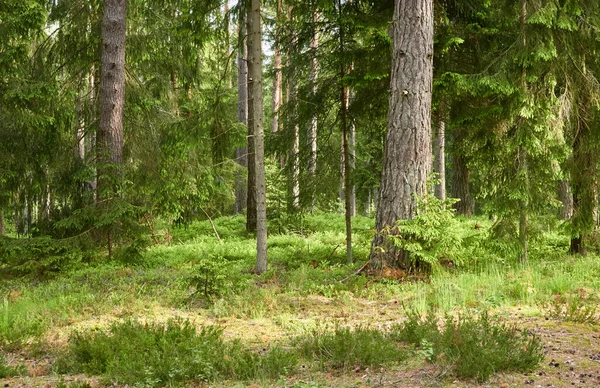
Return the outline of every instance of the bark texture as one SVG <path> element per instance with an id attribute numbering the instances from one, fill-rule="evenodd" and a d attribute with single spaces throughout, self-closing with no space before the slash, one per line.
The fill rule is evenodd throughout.
<path id="1" fill-rule="evenodd" d="M 120 175 L 120 166 L 123 162 L 123 115 L 125 80 L 125 54 L 126 32 L 126 0 L 105 0 L 104 13 L 102 25 L 102 48 L 100 94 L 100 119 L 97 137 L 97 157 L 99 162 L 98 179 L 100 195 L 109 190 L 113 189 L 110 177 L 114 177 Z"/>
<path id="2" fill-rule="evenodd" d="M 248 74 L 247 59 L 246 30 L 245 19 L 242 14 L 239 23 L 239 28 L 240 48 L 237 55 L 238 77 L 237 76 L 238 94 L 238 122 L 248 126 L 248 88 L 247 84 Z M 248 147 L 236 147 L 235 155 L 237 164 L 243 167 L 236 173 L 235 180 L 235 193 L 234 214 L 241 214 L 247 205 L 248 196 L 247 183 L 242 172 L 244 168 L 248 169 Z"/>
<path id="3" fill-rule="evenodd" d="M 251 50 L 252 50 L 251 42 L 252 36 L 249 36 L 250 41 L 246 43 L 249 57 L 247 63 L 247 81 L 248 104 L 247 108 L 248 134 L 247 138 L 248 142 L 247 149 L 248 182 L 246 210 L 247 215 L 246 228 L 247 232 L 256 232 L 257 228 L 256 186 L 255 142 L 254 139 L 254 104 L 255 98 L 253 76 L 256 64 L 253 62 Z M 251 8 L 246 17 L 248 35 L 252 33 Z"/>
<path id="4" fill-rule="evenodd" d="M 311 66 L 309 74 L 309 78 L 311 83 L 313 98 L 316 98 L 318 90 L 317 82 L 318 80 L 319 65 L 317 55 L 319 43 L 319 38 L 317 26 L 318 25 L 319 15 L 316 10 L 313 14 L 313 35 L 310 43 L 311 57 Z M 308 172 L 309 176 L 314 180 L 316 176 L 317 164 L 317 147 L 318 119 L 316 113 L 312 117 L 307 137 L 309 151 Z M 315 207 L 315 186 L 313 183 L 310 193 L 313 211 Z"/>
<path id="5" fill-rule="evenodd" d="M 437 128 L 434 145 L 434 162 L 433 169 L 439 179 L 439 183 L 436 184 L 434 189 L 435 197 L 441 200 L 446 200 L 446 182 L 445 159 L 445 135 L 446 119 L 444 110 L 441 106 L 438 119 Z"/>
<path id="6" fill-rule="evenodd" d="M 433 67 L 433 0 L 395 0 L 394 19 L 392 29 L 393 45 L 391 83 L 391 91 L 388 116 L 388 127 L 385 144 L 381 185 L 376 217 L 376 225 L 377 233 L 373 241 L 371 253 L 371 263 L 376 269 L 386 265 L 393 267 L 409 269 L 412 267 L 407 252 L 398 250 L 385 239 L 386 228 L 393 228 L 397 220 L 410 219 L 416 214 L 417 201 L 415 197 L 425 193 L 427 177 L 431 169 L 431 107 Z"/>
<path id="7" fill-rule="evenodd" d="M 264 163 L 264 131 L 263 114 L 262 91 L 262 58 L 261 35 L 261 0 L 252 0 L 251 5 L 251 11 L 249 15 L 250 25 L 250 44 L 249 46 L 251 67 L 249 77 L 249 84 L 252 84 L 253 104 L 253 127 L 255 154 L 255 175 L 256 213 L 257 248 L 256 267 L 256 273 L 264 273 L 267 269 L 267 233 L 266 198 L 265 168 Z"/>

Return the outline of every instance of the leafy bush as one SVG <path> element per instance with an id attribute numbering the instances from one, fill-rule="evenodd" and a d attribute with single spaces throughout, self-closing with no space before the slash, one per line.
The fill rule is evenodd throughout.
<path id="1" fill-rule="evenodd" d="M 376 367 L 404 360 L 408 357 L 405 350 L 399 347 L 397 343 L 393 341 L 388 333 L 374 329 L 359 327 L 354 329 L 336 326 L 332 333 L 327 327 L 319 327 L 303 337 L 296 339 L 300 354 L 306 358 L 317 361 L 323 369 L 328 367 L 345 370 L 355 367 Z"/>
<path id="2" fill-rule="evenodd" d="M 146 324 L 135 321 L 127 321 L 113 324 L 108 333 L 97 331 L 78 332 L 70 340 L 68 351 L 58 363 L 59 372 L 82 372 L 92 375 L 103 375 L 110 380 L 124 384 L 138 384 L 154 387 L 181 383 L 187 381 L 211 381 L 219 379 L 254 379 L 260 377 L 274 378 L 292 369 L 298 360 L 292 355 L 279 348 L 275 348 L 261 355 L 246 349 L 238 342 L 227 343 L 223 341 L 221 329 L 211 326 L 204 327 L 199 331 L 188 321 L 171 320 L 166 325 Z"/>
<path id="3" fill-rule="evenodd" d="M 393 328 L 394 338 L 414 344 L 419 351 L 424 354 L 426 359 L 433 362 L 441 358 L 442 362 L 451 365 L 456 375 L 463 378 L 474 378 L 480 381 L 487 381 L 492 374 L 502 371 L 517 371 L 524 372 L 535 368 L 543 359 L 543 348 L 538 337 L 528 335 L 527 331 L 520 331 L 501 323 L 490 317 L 486 311 L 477 316 L 469 315 L 458 316 L 457 320 L 447 315 L 442 330 L 438 326 L 432 313 L 423 319 L 417 314 L 411 312 L 406 322 Z"/>

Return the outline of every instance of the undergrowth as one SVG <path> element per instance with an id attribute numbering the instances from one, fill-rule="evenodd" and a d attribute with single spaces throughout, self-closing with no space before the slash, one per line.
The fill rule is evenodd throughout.
<path id="1" fill-rule="evenodd" d="M 421 354 L 430 362 L 439 362 L 450 365 L 456 376 L 463 378 L 474 378 L 480 381 L 487 381 L 494 373 L 515 371 L 526 372 L 536 367 L 544 358 L 543 348 L 539 338 L 526 332 L 507 325 L 489 316 L 487 312 L 483 312 L 476 316 L 468 313 L 461 315 L 457 318 L 447 315 L 440 329 L 436 316 L 430 313 L 424 317 L 414 312 L 408 314 L 408 320 L 392 329 L 396 339 L 413 344 L 417 350 Z"/>

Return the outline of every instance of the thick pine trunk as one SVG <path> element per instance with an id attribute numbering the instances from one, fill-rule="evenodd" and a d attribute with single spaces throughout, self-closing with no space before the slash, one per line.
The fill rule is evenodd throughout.
<path id="1" fill-rule="evenodd" d="M 253 112 L 253 128 L 255 152 L 255 180 L 256 208 L 257 252 L 256 263 L 256 273 L 264 273 L 267 269 L 267 227 L 266 204 L 266 191 L 264 157 L 264 132 L 263 115 L 262 92 L 262 58 L 261 35 L 261 0 L 252 0 L 251 5 L 251 11 L 249 15 L 250 25 L 250 43 L 249 47 L 251 64 L 249 84 L 252 84 Z"/>
<path id="2" fill-rule="evenodd" d="M 238 75 L 237 83 L 238 85 L 238 122 L 248 126 L 248 87 L 247 83 L 248 77 L 247 57 L 246 32 L 245 18 L 240 16 L 239 27 L 240 48 L 237 55 Z M 248 199 L 248 187 L 242 170 L 248 168 L 248 147 L 236 147 L 235 155 L 237 164 L 243 168 L 237 170 L 235 177 L 235 193 L 234 214 L 241 214 L 246 207 Z"/>
<path id="3" fill-rule="evenodd" d="M 97 158 L 99 163 L 98 176 L 98 190 L 101 198 L 111 194 L 116 189 L 115 185 L 121 173 L 120 168 L 123 162 L 123 116 L 125 77 L 126 12 L 126 0 L 106 0 L 102 25 L 102 58 L 100 96 L 100 119 L 97 137 Z"/>
<path id="4" fill-rule="evenodd" d="M 386 238 L 386 228 L 393 228 L 398 220 L 412 219 L 416 213 L 417 207 L 416 196 L 423 195 L 426 191 L 427 178 L 431 168 L 431 107 L 433 67 L 433 0 L 396 0 L 393 23 L 393 49 L 390 98 L 388 118 L 388 127 L 385 145 L 379 203 L 377 208 L 376 225 L 377 233 L 373 241 L 371 253 L 371 263 L 373 267 L 380 268 L 386 265 L 397 268 L 412 269 L 412 264 L 407 252 L 396 249 Z"/>

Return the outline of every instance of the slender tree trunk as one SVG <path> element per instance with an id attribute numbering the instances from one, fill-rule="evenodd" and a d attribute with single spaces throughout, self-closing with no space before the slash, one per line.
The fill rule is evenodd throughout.
<path id="1" fill-rule="evenodd" d="M 116 189 L 116 180 L 121 175 L 120 168 L 123 162 L 123 115 L 125 76 L 126 11 L 126 0 L 106 0 L 102 28 L 102 56 L 100 102 L 100 121 L 97 137 L 97 145 L 99 166 L 98 173 L 98 188 L 100 198 L 105 197 Z"/>
<path id="2" fill-rule="evenodd" d="M 374 238 L 371 251 L 371 263 L 374 268 L 381 268 L 386 265 L 397 268 L 412 269 L 413 265 L 407 252 L 395 248 L 386 238 L 387 228 L 392 232 L 397 221 L 413 218 L 417 210 L 416 196 L 422 196 L 426 191 L 426 181 L 431 168 L 431 100 L 433 69 L 433 0 L 395 0 L 395 8 L 392 28 L 393 42 L 390 105 L 388 117 L 388 128 L 385 145 L 379 203 L 377 208 L 376 225 L 377 233 Z M 417 260 L 415 264 L 417 271 L 421 263 Z"/>
<path id="3" fill-rule="evenodd" d="M 317 163 L 317 148 L 318 120 L 316 112 L 312 117 L 307 138 L 309 149 L 309 155 L 308 172 L 312 182 L 310 193 L 312 207 L 313 211 L 315 207 L 315 197 L 316 193 L 314 181 L 316 177 Z M 319 66 L 317 54 L 319 43 L 318 29 L 317 26 L 319 18 L 318 11 L 313 11 L 313 35 L 310 42 L 311 56 L 311 66 L 309 75 L 309 79 L 312 86 L 312 91 L 313 99 L 315 99 L 318 91 L 318 78 Z"/>
<path id="4" fill-rule="evenodd" d="M 282 28 L 281 24 L 282 12 L 282 0 L 277 0 L 276 19 L 274 51 L 273 56 L 274 70 L 272 104 L 272 109 L 273 115 L 271 125 L 271 132 L 274 133 L 278 132 L 281 128 L 280 118 L 281 114 L 280 109 L 282 104 L 283 96 L 282 86 L 283 86 L 282 68 L 281 45 Z"/>
<path id="5" fill-rule="evenodd" d="M 4 234 L 4 221 L 3 212 L 0 208 L 0 236 L 3 236 Z"/>
<path id="6" fill-rule="evenodd" d="M 525 146 L 521 145 L 519 148 L 519 169 L 524 172 L 525 180 L 525 185 L 526 195 L 521 195 L 521 199 L 519 201 L 519 238 L 522 249 L 522 253 L 520 259 L 521 263 L 526 263 L 528 256 L 528 215 L 529 209 L 528 202 L 529 181 L 528 158 L 528 152 Z M 527 44 L 526 37 L 527 0 L 520 0 L 520 22 L 521 36 L 523 49 L 525 49 Z M 526 93 L 528 88 L 526 77 L 526 70 L 523 66 L 522 82 L 522 88 Z M 521 125 L 525 123 L 526 118 L 522 116 Z"/>
<path id="7" fill-rule="evenodd" d="M 436 174 L 439 181 L 435 186 L 435 197 L 441 200 L 446 200 L 446 185 L 445 162 L 445 131 L 447 116 L 446 118 L 445 105 L 445 101 L 442 99 L 440 106 L 437 128 L 434 147 L 434 164 L 433 169 Z"/>
<path id="8" fill-rule="evenodd" d="M 237 54 L 238 76 L 238 122 L 248 126 L 248 76 L 247 57 L 246 32 L 246 20 L 242 11 L 239 22 L 239 41 L 240 47 Z M 234 214 L 241 214 L 246 207 L 248 200 L 248 186 L 242 170 L 248 169 L 248 147 L 237 147 L 235 153 L 237 164 L 242 167 L 236 171 L 235 178 L 235 193 Z"/>
<path id="9" fill-rule="evenodd" d="M 249 15 L 250 27 L 250 42 L 249 46 L 251 67 L 249 69 L 249 84 L 252 84 L 253 112 L 253 128 L 255 152 L 255 184 L 257 224 L 256 228 L 257 232 L 257 246 L 256 273 L 264 273 L 267 269 L 267 226 L 266 203 L 266 191 L 264 157 L 264 133 L 263 114 L 262 91 L 262 58 L 261 35 L 261 0 L 251 0 L 251 11 Z"/>
<path id="10" fill-rule="evenodd" d="M 291 191 L 291 202 L 289 208 L 292 211 L 297 211 L 299 207 L 300 191 L 300 185 L 299 181 L 300 173 L 300 160 L 299 156 L 300 150 L 300 129 L 298 121 L 298 111 L 299 107 L 298 94 L 298 73 L 294 68 L 294 64 L 292 59 L 294 49 L 297 43 L 297 36 L 296 32 L 292 27 L 290 31 L 291 35 L 291 43 L 288 47 L 288 55 L 287 59 L 288 69 L 288 103 L 291 102 L 292 108 L 291 120 L 294 124 L 293 126 L 292 141 L 289 158 L 291 162 L 291 179 L 290 183 Z M 288 19 L 291 26 L 293 21 L 292 16 L 293 5 L 288 6 Z"/>
<path id="11" fill-rule="evenodd" d="M 349 149 L 348 153 L 349 161 L 349 180 L 355 168 L 356 160 L 355 162 L 356 130 L 355 121 L 351 119 L 349 125 Z M 356 216 L 356 188 L 354 184 L 351 184 L 350 188 L 350 214 L 352 217 Z M 346 105 L 346 110 L 348 110 L 349 104 L 352 99 L 353 94 L 351 90 L 348 90 L 348 99 Z"/>
<path id="12" fill-rule="evenodd" d="M 93 160 L 95 160 L 96 146 L 96 141 L 97 133 L 89 132 L 92 124 L 98 118 L 97 101 L 96 95 L 97 91 L 96 84 L 96 67 L 92 65 L 88 80 L 89 95 L 88 100 L 88 106 L 86 110 L 87 131 L 90 133 L 87 133 L 85 138 L 86 158 L 86 163 L 94 169 L 93 177 L 86 183 L 86 188 L 92 191 L 95 201 L 97 193 L 97 176 Z"/>
<path id="13" fill-rule="evenodd" d="M 254 56 L 251 40 L 253 37 L 251 8 L 250 8 L 246 17 L 248 38 L 247 46 L 248 52 L 247 70 L 248 70 L 247 84 L 248 102 L 247 110 L 248 128 L 248 151 L 247 155 L 248 161 L 248 179 L 247 202 L 247 217 L 246 228 L 247 232 L 257 232 L 257 218 L 256 173 L 255 132 L 254 128 L 255 106 L 254 107 L 256 95 L 254 91 L 256 85 L 253 79 L 256 64 L 253 60 L 252 54 Z M 250 3 L 250 7 L 254 7 Z"/>
<path id="14" fill-rule="evenodd" d="M 225 37 L 226 57 L 226 61 L 225 76 L 227 80 L 228 88 L 231 89 L 233 88 L 231 69 L 230 57 L 232 54 L 231 50 L 230 37 L 230 21 L 229 4 L 228 0 L 224 2 L 225 31 Z"/>
<path id="15" fill-rule="evenodd" d="M 349 89 L 345 86 L 344 82 L 346 75 L 346 66 L 344 62 L 345 41 L 344 30 L 342 23 L 342 1 L 338 0 L 339 24 L 340 33 L 339 36 L 340 62 L 339 84 L 340 102 L 340 117 L 342 133 L 342 143 L 343 167 L 344 172 L 343 177 L 343 187 L 345 207 L 346 243 L 346 249 L 347 263 L 353 263 L 352 240 L 352 227 L 351 223 L 352 209 L 351 195 L 352 195 L 351 181 L 350 143 L 350 138 L 347 114 L 349 97 Z"/>

